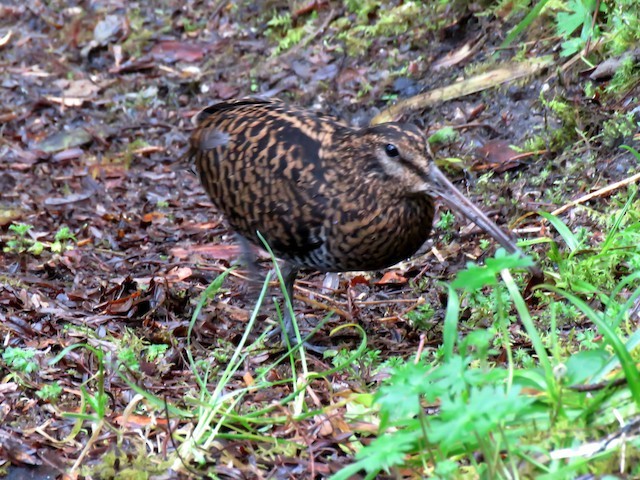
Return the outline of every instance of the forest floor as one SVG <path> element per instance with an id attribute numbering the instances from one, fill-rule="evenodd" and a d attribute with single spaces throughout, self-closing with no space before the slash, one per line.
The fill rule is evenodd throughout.
<path id="1" fill-rule="evenodd" d="M 220 214 L 213 207 L 184 156 L 195 113 L 211 103 L 246 96 L 274 97 L 331 115 L 359 128 L 395 101 L 456 82 L 508 62 L 552 55 L 552 68 L 426 108 L 406 112 L 402 121 L 416 124 L 429 135 L 451 126 L 456 136 L 432 148 L 440 166 L 492 218 L 532 244 L 525 249 L 544 264 L 548 245 L 534 240 L 554 234 L 535 212 L 551 212 L 590 192 L 627 178 L 638 161 L 619 147 L 636 133 L 601 132 L 604 124 L 633 110 L 626 100 L 639 93 L 637 88 L 604 105 L 584 93 L 591 69 L 559 57 L 533 26 L 514 47 L 498 48 L 514 23 L 497 15 L 479 16 L 460 6 L 446 12 L 419 10 L 427 19 L 397 10 L 397 31 L 364 32 L 349 25 L 376 25 L 376 10 L 361 18 L 338 2 L 308 2 L 288 11 L 287 2 L 125 2 L 105 0 L 89 2 L 29 2 L 0 6 L 0 275 L 0 350 L 24 356 L 22 364 L 0 360 L 0 470 L 10 478 L 109 477 L 114 472 L 143 470 L 155 478 L 173 478 L 175 442 L 169 434 L 184 439 L 193 431 L 202 395 L 195 369 L 213 390 L 253 314 L 256 299 L 246 293 L 244 267 L 233 269 L 213 298 L 192 318 L 206 288 L 240 259 L 240 249 Z M 448 283 L 469 261 L 480 262 L 493 253 L 479 230 L 462 219 L 438 216 L 432 238 L 419 255 L 386 271 L 341 275 L 329 290 L 321 273 L 305 272 L 297 283 L 295 309 L 305 330 L 327 318 L 314 339 L 334 349 L 334 356 L 307 355 L 309 370 L 330 371 L 360 345 L 364 330 L 369 357 L 309 385 L 309 401 L 317 407 L 335 405 L 330 414 L 276 423 L 264 435 L 289 441 L 285 446 L 265 446 L 265 439 L 217 437 L 181 475 L 197 469 L 222 478 L 325 478 L 354 459 L 348 441 L 362 425 L 350 421 L 340 401 L 348 392 L 365 392 L 389 376 L 373 366 L 394 358 L 410 359 L 418 349 L 437 350 L 441 342 Z M 228 380 L 225 393 L 246 387 L 282 354 L 278 341 L 267 340 L 244 361 L 243 369 Z M 259 410 L 292 394 L 292 384 L 275 380 L 291 376 L 291 365 L 286 361 L 271 370 L 272 388 L 248 392 L 242 399 L 244 411 Z M 257 316 L 250 343 L 276 324 L 280 290 L 274 282 Z M 597 225 L 588 209 L 567 208 L 562 216 L 571 229 L 584 228 L 598 241 Z M 571 150 L 559 150 L 556 134 L 563 130 L 580 131 Z M 528 338 L 515 323 L 512 332 L 514 349 L 531 349 Z M 605 213 L 610 195 L 601 195 L 586 203 L 592 211 Z M 560 97 L 570 111 L 565 117 L 549 103 Z M 362 328 L 345 328 L 330 337 L 330 329 L 349 322 Z M 286 403 L 271 415 L 294 417 Z M 260 256 L 264 273 L 273 267 L 268 255 Z M 460 331 L 472 330 L 479 324 L 476 317 Z M 289 21 L 275 14 L 289 11 Z"/>

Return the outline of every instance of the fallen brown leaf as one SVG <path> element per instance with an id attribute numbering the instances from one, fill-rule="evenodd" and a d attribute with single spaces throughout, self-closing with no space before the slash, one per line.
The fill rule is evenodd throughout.
<path id="1" fill-rule="evenodd" d="M 407 279 L 396 271 L 392 270 L 386 272 L 381 279 L 375 282 L 376 285 L 393 284 L 402 284 L 407 283 Z"/>
<path id="2" fill-rule="evenodd" d="M 177 61 L 194 62 L 198 61 L 202 59 L 207 50 L 206 46 L 193 43 L 171 40 L 164 41 L 161 41 L 154 46 L 151 51 L 151 54 L 154 59 L 166 62 L 172 63 Z"/>
<path id="3" fill-rule="evenodd" d="M 490 140 L 476 150 L 479 159 L 473 165 L 473 170 L 478 171 L 493 171 L 500 173 L 517 167 L 521 164 L 517 159 L 520 154 L 513 149 L 508 141 L 502 140 Z"/>

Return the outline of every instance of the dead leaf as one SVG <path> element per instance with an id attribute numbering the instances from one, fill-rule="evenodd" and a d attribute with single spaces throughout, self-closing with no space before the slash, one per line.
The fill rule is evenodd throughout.
<path id="1" fill-rule="evenodd" d="M 8 382 L 4 383 L 0 383 L 0 394 L 5 394 L 9 393 L 16 392 L 18 388 L 18 384 L 15 382 Z"/>
<path id="2" fill-rule="evenodd" d="M 398 273 L 398 271 L 392 270 L 386 272 L 381 279 L 375 282 L 376 285 L 393 284 L 402 284 L 407 283 L 407 279 L 403 276 Z"/>
<path id="3" fill-rule="evenodd" d="M 243 375 L 243 379 L 245 383 L 246 386 L 250 387 L 254 385 L 255 384 L 255 380 L 251 374 L 252 373 L 246 372 Z"/>
<path id="4" fill-rule="evenodd" d="M 337 77 L 337 83 L 340 85 L 349 84 L 353 82 L 360 82 L 363 78 L 366 69 L 362 68 L 357 69 L 349 66 L 342 69 Z"/>
<path id="5" fill-rule="evenodd" d="M 166 150 L 162 147 L 148 145 L 150 146 L 146 146 L 138 148 L 130 152 L 137 155 L 145 155 L 149 154 L 154 153 L 164 152 Z"/>
<path id="6" fill-rule="evenodd" d="M 149 224 L 153 223 L 153 221 L 157 219 L 161 219 L 165 217 L 165 214 L 161 212 L 160 212 L 155 211 L 144 214 L 141 220 L 144 224 Z"/>
<path id="7" fill-rule="evenodd" d="M 84 154 L 84 150 L 77 148 L 69 148 L 71 149 L 64 150 L 52 156 L 51 159 L 54 162 L 59 162 L 66 161 L 74 159 L 79 158 Z"/>
<path id="8" fill-rule="evenodd" d="M 165 276 L 161 275 L 141 277 L 137 277 L 129 279 L 137 284 L 146 286 L 151 284 L 153 282 L 160 284 L 167 283 L 173 283 L 181 281 L 191 276 L 193 273 L 192 269 L 188 267 L 173 267 Z M 116 284 L 120 284 L 127 280 L 127 277 L 113 277 L 109 281 Z M 107 303 L 99 305 L 97 307 L 104 307 Z"/>
<path id="9" fill-rule="evenodd" d="M 88 79 L 80 79 L 76 80 L 60 80 L 56 82 L 56 86 L 60 87 L 66 97 L 81 97 L 85 98 L 94 96 L 100 91 L 102 87 Z"/>
<path id="10" fill-rule="evenodd" d="M 1 38 L 0 39 L 0 48 L 4 47 L 9 41 L 12 35 L 12 31 L 10 30 Z"/>
<path id="11" fill-rule="evenodd" d="M 116 15 L 107 15 L 105 18 L 97 23 L 94 29 L 94 41 L 100 45 L 105 45 L 122 30 L 122 19 Z"/>
<path id="12" fill-rule="evenodd" d="M 334 431 L 332 423 L 326 415 L 321 415 L 321 419 L 318 423 L 317 428 L 317 433 L 319 437 L 325 437 L 331 435 Z"/>
<path id="13" fill-rule="evenodd" d="M 192 269 L 188 267 L 178 267 L 176 266 L 169 271 L 166 276 L 166 280 L 170 283 L 176 282 L 184 280 L 192 275 L 193 273 Z"/>
<path id="14" fill-rule="evenodd" d="M 349 287 L 353 287 L 360 284 L 363 285 L 369 285 L 369 280 L 363 275 L 357 275 L 355 276 L 349 280 Z"/>
<path id="15" fill-rule="evenodd" d="M 139 58 L 129 60 L 118 66 L 111 67 L 108 71 L 111 73 L 128 73 L 135 72 L 152 69 L 156 66 L 155 62 L 148 56 L 144 56 Z"/>
<path id="16" fill-rule="evenodd" d="M 201 60 L 204 56 L 207 50 L 206 46 L 198 44 L 172 40 L 167 40 L 165 41 L 161 41 L 154 46 L 151 51 L 151 55 L 154 59 L 170 63 L 173 63 L 177 61 L 194 62 Z"/>
<path id="17" fill-rule="evenodd" d="M 113 314 L 126 313 L 130 311 L 134 303 L 140 296 L 140 292 L 136 291 L 127 296 L 114 300 L 106 302 L 106 314 Z"/>
<path id="18" fill-rule="evenodd" d="M 168 422 L 165 418 L 144 416 L 142 415 L 129 414 L 128 416 L 119 415 L 114 418 L 114 422 L 119 425 L 124 426 L 131 428 L 137 428 L 144 427 L 155 424 L 156 425 L 167 426 Z"/>
<path id="19" fill-rule="evenodd" d="M 84 145 L 92 141 L 93 137 L 85 128 L 74 128 L 76 129 L 62 130 L 48 137 L 41 142 L 35 145 L 36 149 L 41 150 L 47 153 L 52 153 L 78 146 Z"/>
<path id="20" fill-rule="evenodd" d="M 456 50 L 433 62 L 430 66 L 431 71 L 436 71 L 448 68 L 456 65 L 466 60 L 479 50 L 486 40 L 486 36 L 482 36 L 479 38 L 475 38 Z"/>
<path id="21" fill-rule="evenodd" d="M 9 224 L 21 218 L 23 214 L 21 210 L 5 207 L 0 206 L 0 226 L 4 226 Z"/>
<path id="22" fill-rule="evenodd" d="M 211 91 L 219 98 L 223 100 L 227 100 L 234 97 L 238 95 L 239 91 L 238 87 L 229 83 L 223 82 L 215 82 L 211 87 Z"/>
<path id="23" fill-rule="evenodd" d="M 521 164 L 517 159 L 520 154 L 513 149 L 508 141 L 501 140 L 490 140 L 481 147 L 476 150 L 476 154 L 480 157 L 473 165 L 472 169 L 475 171 L 493 171 L 500 173 L 517 167 Z"/>
<path id="24" fill-rule="evenodd" d="M 67 196 L 63 197 L 50 197 L 44 200 L 44 204 L 47 206 L 57 206 L 69 204 L 78 202 L 86 200 L 90 198 L 95 192 L 94 190 L 89 190 L 84 192 L 71 194 Z"/>
<path id="25" fill-rule="evenodd" d="M 82 79 L 70 81 L 65 79 L 55 82 L 56 86 L 60 87 L 63 94 L 59 96 L 44 96 L 51 103 L 63 105 L 69 107 L 78 107 L 82 106 L 84 102 L 93 99 L 102 87 L 94 83 L 87 79 Z"/>

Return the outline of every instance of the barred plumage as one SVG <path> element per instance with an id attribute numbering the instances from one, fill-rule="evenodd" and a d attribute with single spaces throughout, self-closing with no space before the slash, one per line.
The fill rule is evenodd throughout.
<path id="1" fill-rule="evenodd" d="M 440 197 L 484 229 L 510 251 L 518 251 L 513 241 L 470 202 L 441 174 L 428 154 L 426 138 L 415 126 L 389 123 L 356 130 L 326 116 L 270 100 L 246 99 L 216 104 L 205 109 L 199 114 L 197 127 L 191 137 L 189 155 L 194 159 L 203 185 L 216 207 L 223 212 L 230 226 L 239 234 L 260 246 L 257 231 L 266 239 L 276 255 L 288 262 L 292 272 L 288 281 L 290 290 L 298 268 L 307 267 L 322 271 L 379 270 L 412 256 L 428 238 L 434 214 L 434 197 Z"/>

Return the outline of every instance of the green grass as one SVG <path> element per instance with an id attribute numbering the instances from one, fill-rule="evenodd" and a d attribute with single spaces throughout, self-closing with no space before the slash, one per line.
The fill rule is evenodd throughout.
<path id="1" fill-rule="evenodd" d="M 544 214 L 560 234 L 564 244 L 549 242 L 556 254 L 553 265 L 547 265 L 558 284 L 538 286 L 538 312 L 550 311 L 550 316 L 531 313 L 509 271 L 518 260 L 500 253 L 483 268 L 470 264 L 451 284 L 443 337 L 442 358 L 425 358 L 396 367 L 388 383 L 375 393 L 373 410 L 380 420 L 379 433 L 371 443 L 357 452 L 353 464 L 331 478 L 346 479 L 363 470 L 372 479 L 382 472 L 414 471 L 419 475 L 443 478 L 532 478 L 573 478 L 591 471 L 614 473 L 622 461 L 627 463 L 627 473 L 638 475 L 638 454 L 633 440 L 627 445 L 615 441 L 597 446 L 593 455 L 584 455 L 578 447 L 607 438 L 621 438 L 621 425 L 636 417 L 640 404 L 640 378 L 635 361 L 640 334 L 631 322 L 631 314 L 640 297 L 640 253 L 637 248 L 625 248 L 628 244 L 638 245 L 638 211 L 634 189 L 611 223 L 604 242 L 592 247 L 588 256 L 579 253 L 581 242 L 559 218 Z M 474 303 L 473 293 L 479 291 L 491 301 L 496 329 L 476 330 L 462 339 L 458 330 L 461 298 Z M 575 328 L 597 329 L 600 339 L 584 348 L 584 344 L 561 335 L 558 326 L 567 310 L 563 307 L 574 307 L 581 322 L 594 325 Z M 510 327 L 515 320 L 523 325 L 537 362 L 527 365 L 519 362 L 511 350 Z M 613 251 L 617 255 L 615 263 L 636 266 L 623 277 L 611 268 Z M 588 269 L 599 283 L 584 291 L 584 275 Z M 505 351 L 506 364 L 494 363 L 499 351 Z M 567 290 L 580 284 L 582 296 Z M 437 406 L 436 413 L 426 414 L 427 406 Z M 541 317 L 547 317 L 548 323 L 541 323 Z M 499 273 L 503 282 L 495 281 Z M 576 321 L 571 314 L 567 320 Z"/>
<path id="2" fill-rule="evenodd" d="M 271 277 L 266 279 L 242 337 L 235 346 L 223 345 L 204 356 L 191 344 L 192 329 L 206 306 L 221 293 L 228 271 L 216 278 L 202 294 L 193 313 L 185 352 L 193 379 L 186 381 L 182 402 L 169 402 L 142 387 L 137 359 L 153 360 L 165 354 L 165 345 L 149 345 L 126 331 L 112 355 L 86 343 L 67 347 L 51 362 L 55 362 L 79 347 L 93 354 L 96 370 L 80 388 L 81 407 L 69 417 L 77 421 L 69 436 L 78 436 L 82 425 L 93 425 L 85 453 L 106 429 L 123 442 L 122 433 L 109 418 L 106 379 L 115 373 L 144 403 L 144 412 L 166 417 L 190 428 L 177 428 L 170 433 L 177 449 L 167 460 L 143 467 L 150 471 L 168 467 L 211 475 L 208 452 L 230 442 L 245 442 L 256 458 L 308 456 L 307 445 L 294 437 L 277 433 L 321 423 L 330 416 L 338 417 L 353 430 L 344 445 L 353 461 L 331 477 L 335 480 L 348 479 L 361 472 L 370 480 L 384 473 L 395 477 L 472 478 L 573 478 L 593 472 L 616 474 L 623 464 L 625 475 L 640 476 L 637 440 L 624 427 L 632 424 L 640 409 L 640 375 L 636 366 L 640 336 L 634 315 L 640 296 L 640 206 L 634 186 L 612 198 L 607 216 L 591 214 L 597 233 L 569 227 L 560 217 L 540 212 L 550 225 L 547 235 L 529 243 L 546 243 L 549 253 L 543 264 L 548 283 L 536 287 L 533 297 L 525 300 L 521 293 L 531 260 L 499 251 L 482 266 L 471 263 L 450 282 L 440 348 L 424 350 L 419 358 L 384 357 L 378 351 L 366 349 L 367 337 L 359 326 L 346 325 L 340 328 L 360 328 L 363 340 L 357 350 L 331 350 L 324 358 L 333 365 L 327 370 L 315 369 L 303 347 L 291 348 L 274 359 L 249 369 L 250 359 L 265 351 L 265 333 L 250 342 Z M 311 392 L 334 373 L 359 385 L 358 391 L 344 392 L 337 401 L 321 402 Z M 19 375 L 28 377 L 36 352 L 6 349 L 2 360 Z M 413 310 L 410 321 L 417 327 L 431 323 L 435 311 L 427 306 Z M 43 400 L 58 401 L 60 390 L 53 385 L 37 393 Z M 390 377 L 381 384 L 368 384 L 364 379 L 385 371 Z M 276 268 L 276 275 L 283 289 L 281 272 Z M 83 466 L 83 474 L 96 473 Z M 284 308 L 293 309 L 289 298 Z"/>
<path id="3" fill-rule="evenodd" d="M 452 478 L 572 478 L 592 472 L 616 474 L 624 462 L 626 475 L 639 475 L 637 440 L 623 435 L 623 425 L 634 422 L 640 407 L 640 376 L 636 367 L 640 337 L 630 316 L 640 296 L 640 252 L 625 246 L 637 241 L 640 219 L 634 188 L 606 223 L 608 230 L 599 243 L 577 236 L 560 218 L 542 213 L 558 234 L 544 238 L 553 253 L 544 264 L 547 278 L 556 283 L 537 286 L 534 303 L 521 297 L 523 271 L 531 261 L 499 251 L 482 266 L 470 264 L 447 286 L 449 294 L 440 349 L 424 351 L 420 358 L 386 358 L 365 349 L 366 337 L 356 351 L 332 351 L 326 356 L 335 366 L 328 371 L 313 371 L 303 348 L 292 348 L 274 361 L 246 371 L 247 360 L 264 350 L 264 334 L 253 342 L 248 341 L 267 293 L 267 278 L 242 338 L 222 361 L 197 360 L 189 347 L 186 352 L 197 389 L 187 389 L 183 405 L 169 405 L 130 380 L 126 370 L 119 369 L 122 378 L 156 410 L 169 412 L 170 417 L 193 425 L 192 429 L 172 432 L 179 454 L 173 457 L 173 469 L 194 469 L 204 476 L 208 467 L 207 451 L 228 441 L 251 443 L 255 457 L 307 455 L 305 444 L 289 437 L 281 438 L 273 433 L 339 414 L 348 425 L 376 425 L 376 430 L 355 428 L 348 442 L 354 461 L 330 478 L 335 480 L 348 479 L 361 472 L 370 480 L 385 472 L 401 479 L 411 471 L 417 477 Z M 357 382 L 364 372 L 390 372 L 390 376 L 379 388 L 362 382 L 362 391 L 345 394 L 340 401 L 321 405 L 308 394 L 314 383 L 338 372 Z M 83 388 L 83 402 L 92 413 L 75 416 L 104 426 L 100 389 L 93 395 Z M 206 305 L 220 293 L 226 274 L 221 275 L 204 291 L 192 316 L 192 327 Z M 487 328 L 465 327 L 480 310 Z M 286 391 L 267 402 L 255 400 L 260 392 Z M 431 308 L 416 309 L 415 315 L 433 316 Z M 626 272 L 613 264 L 635 266 Z"/>
<path id="4" fill-rule="evenodd" d="M 363 338 L 356 349 L 330 351 L 323 360 L 332 366 L 323 370 L 310 360 L 304 348 L 292 348 L 269 362 L 252 364 L 251 360 L 265 351 L 266 333 L 250 342 L 262 305 L 267 299 L 267 279 L 238 344 L 221 343 L 208 351 L 193 341 L 193 327 L 205 308 L 220 297 L 227 272 L 216 278 L 200 297 L 192 315 L 185 355 L 191 377 L 183 381 L 180 400 L 172 402 L 146 388 L 139 359 L 149 362 L 162 358 L 168 347 L 146 343 L 127 331 L 120 340 L 87 335 L 87 342 L 68 346 L 52 360 L 52 365 L 79 348 L 91 358 L 78 391 L 79 405 L 69 417 L 74 421 L 64 440 L 87 442 L 77 467 L 105 431 L 119 445 L 132 439 L 113 420 L 115 414 L 143 413 L 172 422 L 169 458 L 121 458 L 109 451 L 102 468 L 129 462 L 148 472 L 164 473 L 168 467 L 213 478 L 211 452 L 222 452 L 228 443 L 245 442 L 254 458 L 309 457 L 307 444 L 291 432 L 305 431 L 335 415 L 352 431 L 339 445 L 352 462 L 331 477 L 344 480 L 362 474 L 372 479 L 386 472 L 394 478 L 574 478 L 589 474 L 640 477 L 638 446 L 633 427 L 640 405 L 638 306 L 640 295 L 640 203 L 633 185 L 613 196 L 604 212 L 588 206 L 575 206 L 574 212 L 589 219 L 591 227 L 574 228 L 564 218 L 541 212 L 550 227 L 546 235 L 530 243 L 545 243 L 544 267 L 547 283 L 536 288 L 531 299 L 522 298 L 527 262 L 499 251 L 482 266 L 471 264 L 445 287 L 448 295 L 440 347 L 424 350 L 418 358 L 386 357 L 376 350 L 366 350 L 367 338 L 361 327 L 351 324 Z M 600 2 L 598 11 L 594 0 L 539 1 L 517 1 L 508 20 L 516 25 L 502 46 L 512 43 L 530 29 L 547 42 L 557 42 L 564 56 L 577 55 L 589 42 L 604 41 L 597 57 L 583 58 L 585 65 L 631 48 L 640 38 L 638 1 Z M 345 2 L 348 15 L 338 16 L 321 40 L 324 44 L 364 58 L 381 45 L 388 49 L 390 66 L 400 72 L 407 65 L 395 64 L 396 37 L 410 30 L 415 39 L 440 28 L 444 19 L 427 24 L 423 19 L 446 8 L 446 2 L 397 2 L 396 6 L 375 0 Z M 560 120 L 562 127 L 532 138 L 525 150 L 561 150 L 584 138 L 611 147 L 637 132 L 637 123 L 629 112 L 611 114 L 591 132 L 584 125 L 585 114 L 572 99 L 561 98 L 552 90 L 539 100 L 546 113 Z M 290 50 L 321 25 L 324 13 L 308 15 L 294 23 L 290 11 L 265 12 L 266 35 L 276 56 Z M 3 252 L 18 256 L 63 253 L 77 242 L 66 226 L 42 243 L 29 237 L 30 224 L 10 225 Z M 6 347 L 1 358 L 9 373 L 4 379 L 27 385 L 45 351 Z M 626 60 L 606 88 L 599 90 L 591 84 L 584 88 L 605 100 L 619 96 L 637 81 L 636 65 Z M 129 388 L 133 398 L 126 412 L 110 412 L 109 387 L 114 378 Z M 314 389 L 326 391 L 329 377 L 337 373 L 360 388 L 318 399 Z M 147 40 L 139 14 L 130 22 L 134 33 L 124 44 L 125 51 L 139 55 Z M 408 319 L 418 330 L 434 323 L 435 306 L 426 304 L 412 311 Z M 32 386 L 41 400 L 56 405 L 62 395 L 60 383 Z M 431 141 L 443 144 L 455 140 L 457 133 L 443 128 Z M 584 171 L 583 158 L 570 151 L 577 173 Z M 367 382 L 378 372 L 389 376 L 380 384 Z M 556 199 L 566 199 L 565 181 L 559 183 Z M 443 213 L 440 228 L 449 228 L 453 218 Z M 125 153 L 125 164 L 131 162 L 135 141 Z M 201 28 L 187 19 L 184 30 Z M 86 465 L 81 474 L 98 475 Z M 539 174 L 544 187 L 549 170 Z M 222 455 L 214 461 L 232 461 Z M 285 308 L 294 311 L 288 298 Z"/>
<path id="5" fill-rule="evenodd" d="M 344 408 L 345 420 L 377 424 L 377 433 L 355 431 L 349 443 L 355 451 L 353 463 L 331 477 L 335 480 L 347 479 L 362 471 L 370 480 L 385 472 L 397 476 L 410 471 L 419 476 L 442 478 L 572 478 L 593 471 L 615 473 L 624 460 L 627 474 L 638 475 L 636 440 L 622 441 L 621 424 L 633 421 L 640 407 L 640 379 L 635 362 L 640 336 L 629 317 L 640 296 L 640 269 L 620 275 L 620 269 L 611 269 L 613 262 L 640 266 L 640 252 L 624 247 L 635 241 L 640 225 L 634 189 L 612 218 L 604 242 L 590 244 L 588 256 L 582 252 L 587 237 L 580 239 L 558 218 L 543 213 L 559 234 L 560 242 L 546 238 L 553 254 L 545 265 L 547 277 L 557 283 L 537 286 L 535 310 L 531 311 L 511 273 L 527 267 L 531 262 L 500 251 L 482 267 L 471 264 L 450 284 L 442 347 L 419 358 L 381 360 L 375 352 L 332 352 L 336 367 L 329 372 L 311 372 L 302 349 L 289 351 L 271 365 L 261 369 L 251 385 L 233 388 L 230 381 L 257 346 L 247 344 L 247 333 L 255 323 L 256 308 L 245 333 L 223 372 L 208 372 L 197 379 L 202 391 L 192 415 L 199 420 L 191 436 L 181 438 L 181 459 L 203 464 L 201 453 L 221 439 L 250 440 L 261 445 L 259 453 L 267 456 L 279 451 L 300 456 L 306 449 L 295 441 L 273 438 L 269 432 Z M 363 368 L 392 371 L 390 378 L 379 388 L 346 396 L 342 406 L 313 404 L 305 391 L 313 381 L 338 370 L 356 379 Z M 462 335 L 462 311 L 479 308 L 492 314 L 491 327 Z M 273 389 L 286 384 L 290 393 L 271 405 L 259 406 L 246 399 L 257 391 Z M 522 325 L 520 337 L 531 344 L 526 355 L 513 350 L 513 326 Z M 266 378 L 280 366 L 287 362 L 292 376 L 273 382 Z M 193 318 L 221 286 L 222 276 L 204 294 Z M 565 335 L 559 325 L 572 325 L 573 335 Z M 583 277 L 588 269 L 593 274 L 587 289 Z M 213 375 L 217 378 L 213 392 L 207 389 Z M 433 315 L 429 309 L 421 309 L 416 314 Z M 263 287 L 259 304 L 267 292 Z"/>

